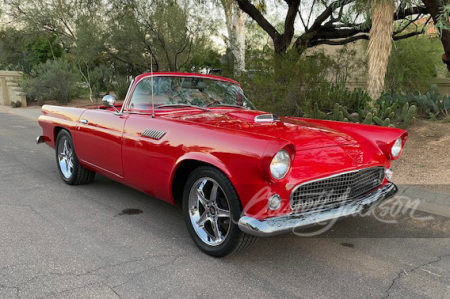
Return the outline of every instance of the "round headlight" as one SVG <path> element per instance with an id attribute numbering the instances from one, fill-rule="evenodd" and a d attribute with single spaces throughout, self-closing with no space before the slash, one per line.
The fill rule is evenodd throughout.
<path id="1" fill-rule="evenodd" d="M 291 160 L 289 154 L 286 150 L 282 149 L 275 155 L 271 162 L 270 167 L 270 171 L 272 176 L 276 179 L 282 179 L 287 173 L 290 167 Z"/>
<path id="2" fill-rule="evenodd" d="M 397 158 L 399 156 L 402 149 L 402 142 L 401 138 L 398 138 L 392 147 L 391 152 L 391 154 L 393 158 Z"/>

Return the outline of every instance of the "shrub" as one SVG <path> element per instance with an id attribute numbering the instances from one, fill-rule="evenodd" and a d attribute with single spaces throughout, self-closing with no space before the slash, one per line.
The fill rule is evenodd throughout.
<path id="1" fill-rule="evenodd" d="M 239 80 L 243 85 L 249 97 L 257 107 L 263 110 L 270 111 L 282 115 L 299 116 L 306 112 L 311 111 L 314 102 L 328 84 L 325 79 L 329 72 L 329 67 L 332 61 L 322 53 L 318 53 L 313 57 L 303 57 L 299 58 L 296 54 L 289 53 L 282 57 L 275 57 L 258 64 L 254 62 L 254 65 L 260 65 L 261 67 L 248 72 Z M 327 101 L 325 95 L 321 101 Z"/>
<path id="2" fill-rule="evenodd" d="M 124 100 L 128 90 L 130 83 L 125 76 L 118 76 L 113 80 L 111 88 L 120 100 Z"/>
<path id="3" fill-rule="evenodd" d="M 386 85 L 386 89 L 391 93 L 403 91 L 410 91 L 417 90 L 424 91 L 429 87 L 433 79 L 437 76 L 436 65 L 442 65 L 440 59 L 442 51 L 442 46 L 439 39 L 421 36 L 412 38 L 403 40 L 395 41 L 392 50 L 385 79 Z"/>
<path id="4" fill-rule="evenodd" d="M 48 100 L 55 100 L 62 104 L 65 104 L 76 95 L 76 87 L 77 77 L 70 65 L 66 62 L 62 60 L 50 60 L 45 63 L 40 64 L 33 69 L 31 76 L 24 82 L 23 87 L 29 96 L 37 99 L 37 101 L 41 104 Z"/>

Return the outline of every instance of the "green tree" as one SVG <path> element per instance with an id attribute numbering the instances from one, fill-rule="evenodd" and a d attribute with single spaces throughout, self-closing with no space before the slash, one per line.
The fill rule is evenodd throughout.
<path id="1" fill-rule="evenodd" d="M 60 58 L 63 53 L 63 49 L 56 39 L 56 35 L 45 33 L 41 33 L 37 36 L 24 30 L 20 30 L 10 27 L 6 27 L 4 30 L 0 31 L 0 68 L 23 71 L 28 74 L 34 66 L 45 62 L 50 59 Z"/>

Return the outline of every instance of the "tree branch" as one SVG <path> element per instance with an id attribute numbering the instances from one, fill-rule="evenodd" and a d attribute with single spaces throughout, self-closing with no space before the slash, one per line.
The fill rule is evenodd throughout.
<path id="1" fill-rule="evenodd" d="M 427 14 L 429 13 L 425 6 L 416 6 L 415 7 L 407 8 L 408 9 L 403 9 L 394 13 L 394 20 L 399 20 L 404 19 L 408 16 L 419 14 Z"/>
<path id="2" fill-rule="evenodd" d="M 266 32 L 267 32 L 272 39 L 276 39 L 280 34 L 275 28 L 276 27 L 272 26 L 257 8 L 252 4 L 251 4 L 249 0 L 235 0 L 238 4 L 241 10 L 242 10 L 249 15 L 252 19 L 256 21 L 261 28 Z"/>
<path id="3" fill-rule="evenodd" d="M 420 35 L 426 32 L 423 31 L 425 30 L 420 30 L 422 31 L 417 31 L 411 32 L 407 34 L 397 36 L 393 36 L 393 40 L 400 40 L 415 36 Z"/>
<path id="4" fill-rule="evenodd" d="M 337 0 L 326 7 L 326 9 L 318 16 L 313 24 L 310 29 L 311 31 L 316 30 L 330 17 L 331 17 L 334 10 L 338 8 L 342 7 L 355 1 L 356 0 Z"/>
<path id="5" fill-rule="evenodd" d="M 356 35 L 345 39 L 337 40 L 317 40 L 311 41 L 311 45 L 313 46 L 324 45 L 343 45 L 359 40 L 369 40 L 369 35 L 365 34 L 361 34 L 363 35 Z"/>

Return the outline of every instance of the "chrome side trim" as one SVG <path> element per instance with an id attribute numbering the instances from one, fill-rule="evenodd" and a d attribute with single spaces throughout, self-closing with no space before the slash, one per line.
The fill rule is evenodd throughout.
<path id="1" fill-rule="evenodd" d="M 241 230 L 249 234 L 262 237 L 291 232 L 295 229 L 306 228 L 314 225 L 318 223 L 334 220 L 364 212 L 383 201 L 393 196 L 397 193 L 398 189 L 394 184 L 389 182 L 385 185 L 367 194 L 359 200 L 344 204 L 338 207 L 306 212 L 295 213 L 282 216 L 269 218 L 260 220 L 248 216 L 244 216 L 239 219 L 238 225 Z"/>
<path id="2" fill-rule="evenodd" d="M 156 140 L 160 140 L 166 133 L 166 132 L 156 130 L 148 128 L 141 134 L 142 137 L 146 137 L 151 138 Z"/>

